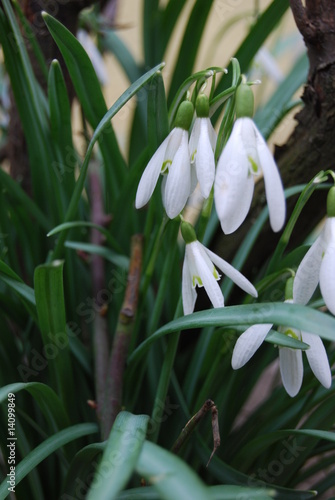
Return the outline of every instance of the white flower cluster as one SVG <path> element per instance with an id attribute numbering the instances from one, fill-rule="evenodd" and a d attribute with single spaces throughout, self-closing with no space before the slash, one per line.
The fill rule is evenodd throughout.
<path id="1" fill-rule="evenodd" d="M 252 119 L 253 109 L 253 95 L 249 86 L 243 80 L 236 91 L 236 119 L 229 138 L 219 158 L 216 169 L 214 155 L 217 138 L 209 117 L 209 98 L 200 92 L 196 102 L 196 116 L 194 120 L 194 107 L 190 101 L 184 101 L 178 109 L 175 126 L 154 154 L 144 171 L 138 187 L 135 204 L 137 208 L 143 207 L 150 200 L 161 173 L 163 175 L 162 188 L 162 201 L 168 217 L 175 219 L 181 212 L 198 183 L 203 199 L 208 198 L 213 188 L 215 207 L 223 232 L 229 234 L 238 229 L 248 214 L 253 197 L 255 176 L 263 175 L 271 228 L 276 232 L 281 230 L 285 222 L 286 206 L 284 191 L 278 168 L 266 143 Z M 224 307 L 224 298 L 218 283 L 220 277 L 218 268 L 247 293 L 257 298 L 257 290 L 241 273 L 198 241 L 193 226 L 182 219 L 181 230 L 186 245 L 182 276 L 182 294 L 184 314 L 191 314 L 194 310 L 197 295 L 195 286 L 204 287 L 214 308 Z M 307 253 L 297 271 L 291 296 L 285 301 L 305 305 L 311 298 L 319 282 L 321 291 L 328 309 L 335 315 L 335 209 L 328 219 L 320 236 Z M 326 352 L 319 336 L 284 326 L 279 331 L 309 344 L 306 354 L 312 370 L 323 386 L 327 388 L 331 386 L 331 373 Z M 273 324 L 259 324 L 249 327 L 239 338 L 233 351 L 232 368 L 239 369 L 250 359 L 265 339 Z M 281 373 L 284 386 L 289 395 L 293 397 L 300 391 L 303 375 L 302 350 L 280 347 L 279 352 Z"/>

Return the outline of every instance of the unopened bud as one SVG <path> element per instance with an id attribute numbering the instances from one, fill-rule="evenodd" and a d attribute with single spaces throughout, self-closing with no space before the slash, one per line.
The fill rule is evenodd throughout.
<path id="1" fill-rule="evenodd" d="M 178 109 L 175 121 L 175 127 L 181 128 L 185 130 L 189 130 L 193 117 L 194 111 L 194 107 L 191 101 L 183 101 L 180 105 Z"/>
<path id="2" fill-rule="evenodd" d="M 245 83 L 241 83 L 238 87 L 236 91 L 236 118 L 247 117 L 252 118 L 254 111 L 254 95 L 252 90 L 249 85 Z"/>
<path id="3" fill-rule="evenodd" d="M 197 97 L 195 107 L 197 116 L 200 118 L 208 118 L 209 114 L 209 99 L 207 95 L 203 94 L 199 94 Z"/>
<path id="4" fill-rule="evenodd" d="M 184 240 L 186 244 L 188 244 L 193 242 L 197 240 L 196 234 L 194 229 L 192 225 L 188 222 L 184 221 L 182 221 L 181 226 L 181 233 Z"/>

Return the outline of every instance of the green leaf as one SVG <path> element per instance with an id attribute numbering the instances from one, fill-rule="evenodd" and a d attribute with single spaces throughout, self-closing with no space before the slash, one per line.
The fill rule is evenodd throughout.
<path id="1" fill-rule="evenodd" d="M 87 221 L 72 221 L 74 222 L 69 222 L 61 224 L 52 229 L 47 235 L 49 237 L 62 231 L 74 228 L 83 227 L 93 228 L 99 230 L 105 237 L 108 242 L 111 246 L 113 248 L 119 252 L 121 251 L 120 247 L 118 243 L 111 234 L 111 232 L 104 227 L 94 223 Z"/>
<path id="2" fill-rule="evenodd" d="M 165 325 L 143 342 L 132 354 L 129 359 L 130 363 L 140 358 L 147 350 L 152 343 L 165 335 L 184 330 L 201 328 L 207 326 L 217 326 L 215 327 L 272 323 L 272 324 L 290 326 L 297 329 L 319 335 L 321 338 L 333 341 L 335 340 L 335 319 L 329 315 L 313 309 L 309 307 L 295 304 L 270 302 L 266 303 L 252 304 L 211 309 L 206 311 L 198 312 L 177 319 Z"/>
<path id="3" fill-rule="evenodd" d="M 320 188 L 327 189 L 327 186 L 323 185 L 320 186 L 320 182 L 324 179 L 324 173 L 325 172 L 321 171 L 305 186 L 301 193 L 288 222 L 287 223 L 269 263 L 267 273 L 270 273 L 278 269 L 282 261 L 282 257 L 285 249 L 287 246 L 296 223 L 304 207 L 313 193 L 315 189 Z"/>
<path id="4" fill-rule="evenodd" d="M 92 484 L 87 496 L 87 500 L 95 500 L 97 497 L 100 500 L 108 500 L 114 497 L 127 483 L 132 474 L 138 460 L 145 439 L 149 416 L 145 415 L 132 415 L 131 413 L 123 411 L 117 417 L 110 433 L 103 455 Z"/>
<path id="5" fill-rule="evenodd" d="M 58 391 L 67 409 L 74 415 L 76 414 L 75 407 L 76 403 L 73 397 L 75 393 L 74 389 L 69 346 L 69 329 L 66 324 L 65 306 L 63 284 L 63 261 L 55 261 L 50 264 L 41 265 L 36 268 L 34 277 L 36 302 L 39 324 L 42 336 L 45 352 L 49 354 L 49 361 L 48 365 L 54 386 Z"/>
<path id="6" fill-rule="evenodd" d="M 16 293 L 29 313 L 36 322 L 37 317 L 36 310 L 35 294 L 33 289 L 24 283 L 22 279 L 6 264 L 2 261 L 0 261 L 0 279 L 11 289 Z"/>
<path id="7" fill-rule="evenodd" d="M 80 250 L 84 252 L 91 253 L 96 255 L 100 255 L 117 266 L 122 268 L 128 271 L 129 265 L 129 258 L 123 255 L 119 255 L 107 248 L 100 246 L 87 243 L 78 242 L 72 241 L 67 241 L 65 244 L 66 247 L 71 249 Z"/>
<path id="8" fill-rule="evenodd" d="M 41 409 L 46 419 L 51 430 L 56 431 L 69 425 L 69 421 L 63 405 L 56 393 L 47 385 L 37 382 L 32 382 L 28 383 L 13 383 L 0 388 L 0 404 L 7 400 L 9 392 L 16 394 L 22 390 L 25 390 L 30 393 Z M 25 365 L 19 365 L 18 370 L 21 376 L 24 375 L 24 371 Z M 31 369 L 36 368 L 33 363 Z"/>
<path id="9" fill-rule="evenodd" d="M 8 191 L 8 195 L 12 202 L 16 205 L 20 206 L 33 217 L 40 226 L 47 232 L 50 228 L 51 223 L 43 212 L 35 202 L 30 198 L 16 181 L 7 173 L 2 169 L 0 169 L 0 181 L 2 186 Z"/>
<path id="10" fill-rule="evenodd" d="M 50 66 L 48 82 L 48 91 L 50 115 L 51 136 L 53 140 L 59 148 L 63 159 L 66 160 L 68 156 L 71 156 L 71 161 L 74 161 L 75 152 L 73 147 L 72 136 L 71 111 L 70 103 L 65 82 L 59 62 L 55 59 Z M 74 165 L 68 165 L 70 164 L 64 166 L 69 170 L 72 166 L 71 173 L 74 179 Z"/>
<path id="11" fill-rule="evenodd" d="M 42 16 L 64 59 L 77 95 L 83 109 L 84 113 L 93 129 L 96 129 L 99 123 L 107 112 L 107 108 L 98 79 L 90 59 L 82 46 L 69 30 L 53 17 L 44 12 Z M 114 198 L 117 192 L 117 188 L 126 175 L 125 163 L 119 148 L 111 122 L 105 125 L 105 138 L 100 143 L 100 148 L 104 159 L 107 188 Z"/>
<path id="12" fill-rule="evenodd" d="M 306 54 L 304 53 L 295 63 L 289 74 L 287 76 L 280 84 L 266 104 L 262 107 L 258 107 L 254 116 L 254 120 L 262 134 L 266 138 L 268 138 L 278 124 L 295 92 L 306 82 L 308 70 L 308 59 Z"/>
<path id="13" fill-rule="evenodd" d="M 54 157 L 53 145 L 49 133 L 48 108 L 46 98 L 34 74 L 21 32 L 9 0 L 4 0 L 2 4 L 7 16 L 0 10 L 0 41 L 4 53 L 6 66 L 10 78 L 15 100 L 20 116 L 29 154 L 30 169 L 34 199 L 38 205 L 47 215 L 51 219 L 51 223 L 59 217 L 58 210 L 61 208 L 59 204 L 55 203 L 53 197 L 58 198 L 60 192 L 56 189 L 54 173 L 50 170 Z M 50 202 L 50 195 L 53 202 Z"/>
<path id="14" fill-rule="evenodd" d="M 90 158 L 95 144 L 105 129 L 109 124 L 110 121 L 125 104 L 132 97 L 154 76 L 156 72 L 161 70 L 165 63 L 161 63 L 149 71 L 128 88 L 113 105 L 104 116 L 95 130 L 88 147 L 85 157 L 74 191 L 64 222 L 68 223 L 74 218 L 85 183 Z M 54 259 L 59 258 L 62 254 L 63 250 L 63 246 L 67 236 L 67 231 L 63 231 L 60 236 L 55 250 L 53 256 Z"/>
<path id="15" fill-rule="evenodd" d="M 275 489 L 265 488 L 255 488 L 233 485 L 219 485 L 215 486 L 208 487 L 208 499 L 215 500 L 267 500 L 275 497 L 276 493 Z M 116 498 L 116 500 L 161 500 L 162 496 L 156 491 L 154 487 L 146 486 L 148 487 L 135 488 L 127 490 L 119 494 Z"/>
<path id="16" fill-rule="evenodd" d="M 99 428 L 96 424 L 88 423 L 78 424 L 63 430 L 55 434 L 47 439 L 32 451 L 16 466 L 15 475 L 15 480 L 17 486 L 30 472 L 44 460 L 51 455 L 57 450 L 67 444 L 81 437 L 97 433 Z M 2 500 L 6 498 L 8 494 L 8 489 L 7 476 L 0 486 L 0 500 Z"/>
<path id="17" fill-rule="evenodd" d="M 266 338 L 266 341 L 275 345 L 275 346 L 286 347 L 294 349 L 300 349 L 305 350 L 309 349 L 309 345 L 303 342 L 286 335 L 276 331 L 270 331 Z"/>
<path id="18" fill-rule="evenodd" d="M 179 499 L 188 500 L 202 500 L 210 498 L 209 490 L 192 469 L 187 466 L 179 457 L 148 441 L 145 441 L 136 467 L 137 472 L 153 485 L 155 488 L 165 500 L 174 500 Z"/>
<path id="19" fill-rule="evenodd" d="M 310 436 L 314 438 L 327 440 L 328 441 L 335 442 L 335 436 L 334 432 L 315 429 L 290 429 L 286 430 L 280 430 L 260 435 L 248 442 L 245 446 L 240 449 L 238 454 L 234 459 L 236 462 L 243 457 L 244 464 L 247 468 L 250 459 L 252 460 L 259 455 L 276 442 L 285 438 L 287 438 L 291 435 L 301 435 Z M 299 453 L 299 451 L 293 449 L 293 452 Z M 305 446 L 302 450 L 306 450 Z"/>
<path id="20" fill-rule="evenodd" d="M 169 133 L 169 126 L 167 106 L 164 83 L 161 72 L 157 72 L 151 82 L 148 95 L 148 140 L 150 152 L 153 154 Z"/>
<path id="21" fill-rule="evenodd" d="M 169 92 L 169 102 L 171 102 L 181 84 L 192 72 L 200 44 L 202 40 L 202 35 L 214 0 L 208 0 L 205 2 L 202 0 L 197 0 L 195 3 L 190 15 L 188 21 L 179 50 L 178 57 L 174 70 Z"/>
<path id="22" fill-rule="evenodd" d="M 71 495 L 75 495 L 78 484 L 78 479 L 82 479 L 84 483 L 90 473 L 91 475 L 92 465 L 96 471 L 97 464 L 97 460 L 103 452 L 106 445 L 106 441 L 101 443 L 94 443 L 83 448 L 78 452 L 76 454 L 67 472 L 64 485 L 62 492 L 65 499 L 68 494 L 70 499 Z"/>

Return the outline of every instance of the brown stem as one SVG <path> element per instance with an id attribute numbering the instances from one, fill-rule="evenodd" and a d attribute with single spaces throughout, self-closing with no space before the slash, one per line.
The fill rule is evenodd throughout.
<path id="1" fill-rule="evenodd" d="M 105 305 L 101 297 L 99 292 L 105 288 L 105 259 L 99 255 L 93 255 L 91 263 L 92 273 L 92 289 L 95 300 L 99 308 L 99 312 L 95 316 L 93 328 L 93 342 L 95 374 L 95 386 L 97 409 L 97 415 L 101 419 L 101 411 L 103 404 L 108 361 L 109 344 L 107 323 L 105 314 L 106 310 Z M 103 206 L 101 185 L 98 170 L 94 167 L 90 173 L 89 179 L 90 183 L 91 204 L 92 212 L 92 222 L 99 225 L 105 225 L 107 218 L 104 212 Z M 91 243 L 101 247 L 104 243 L 104 236 L 100 231 L 93 229 L 91 233 Z"/>
<path id="2" fill-rule="evenodd" d="M 107 439 L 117 414 L 121 411 L 122 399 L 123 381 L 124 369 L 130 342 L 133 329 L 135 316 L 137 308 L 138 294 L 140 281 L 142 262 L 142 253 L 143 239 L 142 235 L 133 235 L 131 243 L 131 255 L 127 286 L 124 301 L 119 316 L 108 367 L 104 405 L 102 415 L 101 428 L 102 438 Z"/>

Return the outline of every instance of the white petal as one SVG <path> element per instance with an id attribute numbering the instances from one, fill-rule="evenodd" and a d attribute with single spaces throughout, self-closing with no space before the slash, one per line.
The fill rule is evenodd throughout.
<path id="1" fill-rule="evenodd" d="M 215 172 L 215 168 L 214 153 L 211 144 L 208 132 L 207 118 L 200 118 L 200 132 L 195 159 L 195 163 L 197 176 L 200 186 L 201 193 L 204 198 L 208 198 L 214 182 Z"/>
<path id="2" fill-rule="evenodd" d="M 233 351 L 232 360 L 232 368 L 237 369 L 245 365 L 250 359 L 263 342 L 271 328 L 273 324 L 258 324 L 250 327 L 239 337 L 236 343 Z"/>
<path id="3" fill-rule="evenodd" d="M 195 266 L 196 272 L 200 278 L 208 296 L 212 303 L 215 308 L 224 306 L 224 299 L 221 290 L 217 281 L 214 276 L 215 268 L 205 251 L 203 246 L 197 240 L 187 245 L 187 249 L 190 255 L 190 259 L 192 259 Z"/>
<path id="4" fill-rule="evenodd" d="M 319 279 L 321 263 L 324 250 L 324 244 L 321 234 L 310 248 L 302 260 L 297 270 L 293 285 L 293 299 L 295 303 L 304 305 L 308 303 L 314 292 L 317 286 Z"/>
<path id="5" fill-rule="evenodd" d="M 254 187 L 254 178 L 249 172 L 249 161 L 243 146 L 240 133 L 240 127 L 236 121 L 232 133 L 219 159 L 215 178 L 214 189 L 214 197 L 217 214 L 220 221 L 223 232 L 229 234 L 235 231 L 242 223 L 246 217 L 250 208 Z"/>
<path id="6" fill-rule="evenodd" d="M 299 391 L 302 383 L 303 375 L 303 369 L 302 354 L 301 350 L 297 349 L 283 348 L 279 348 L 280 366 L 280 370 L 283 383 L 284 387 L 289 395 L 293 398 Z"/>
<path id="7" fill-rule="evenodd" d="M 321 236 L 325 244 L 325 247 L 335 247 L 335 217 L 327 217 L 321 233 Z"/>
<path id="8" fill-rule="evenodd" d="M 184 315 L 191 314 L 194 310 L 194 308 L 197 296 L 195 289 L 192 285 L 192 279 L 187 260 L 187 254 L 185 253 L 182 275 L 182 293 L 183 305 Z"/>
<path id="9" fill-rule="evenodd" d="M 272 155 L 265 141 L 255 125 L 254 126 L 256 131 L 257 151 L 262 171 L 263 171 L 266 196 L 269 212 L 269 218 L 272 229 L 276 232 L 281 230 L 285 222 L 286 210 L 286 203 L 283 186 L 279 172 L 279 171 Z"/>
<path id="10" fill-rule="evenodd" d="M 210 119 L 208 117 L 206 120 L 207 122 L 208 134 L 211 145 L 213 151 L 215 151 L 216 143 L 217 139 L 217 135 L 213 126 Z"/>
<path id="11" fill-rule="evenodd" d="M 327 219 L 320 237 L 322 238 L 326 247 L 325 253 L 322 260 L 320 270 L 320 290 L 326 305 L 331 313 L 335 315 L 335 217 L 327 218 Z"/>
<path id="12" fill-rule="evenodd" d="M 255 297 L 258 297 L 257 291 L 248 279 L 231 265 L 223 259 L 208 249 L 203 246 L 204 249 L 207 253 L 212 262 L 227 276 L 237 285 L 247 293 Z"/>
<path id="13" fill-rule="evenodd" d="M 309 344 L 310 348 L 305 351 L 307 356 L 308 361 L 313 372 L 316 377 L 324 387 L 329 388 L 331 385 L 331 372 L 327 355 L 325 348 L 320 337 L 316 335 L 305 332 L 302 332 L 302 341 Z"/>
<path id="14" fill-rule="evenodd" d="M 171 132 L 165 139 L 156 151 L 150 160 L 145 169 L 142 175 L 137 191 L 136 196 L 135 205 L 137 209 L 143 207 L 149 200 L 153 192 L 158 180 L 164 160 L 166 150 L 168 143 L 170 139 Z"/>
<path id="15" fill-rule="evenodd" d="M 192 129 L 189 141 L 189 146 L 191 161 L 194 162 L 195 160 L 195 156 L 197 151 L 197 147 L 199 139 L 200 129 L 200 123 L 201 123 L 199 118 L 196 118 Z"/>
<path id="16" fill-rule="evenodd" d="M 188 132 L 183 129 L 183 136 L 179 147 L 174 156 L 172 163 L 169 168 L 169 172 L 167 175 L 167 179 L 165 187 L 165 201 L 164 199 L 166 214 L 172 219 L 176 217 L 183 209 L 190 194 L 191 188 L 191 169 L 188 144 Z"/>

